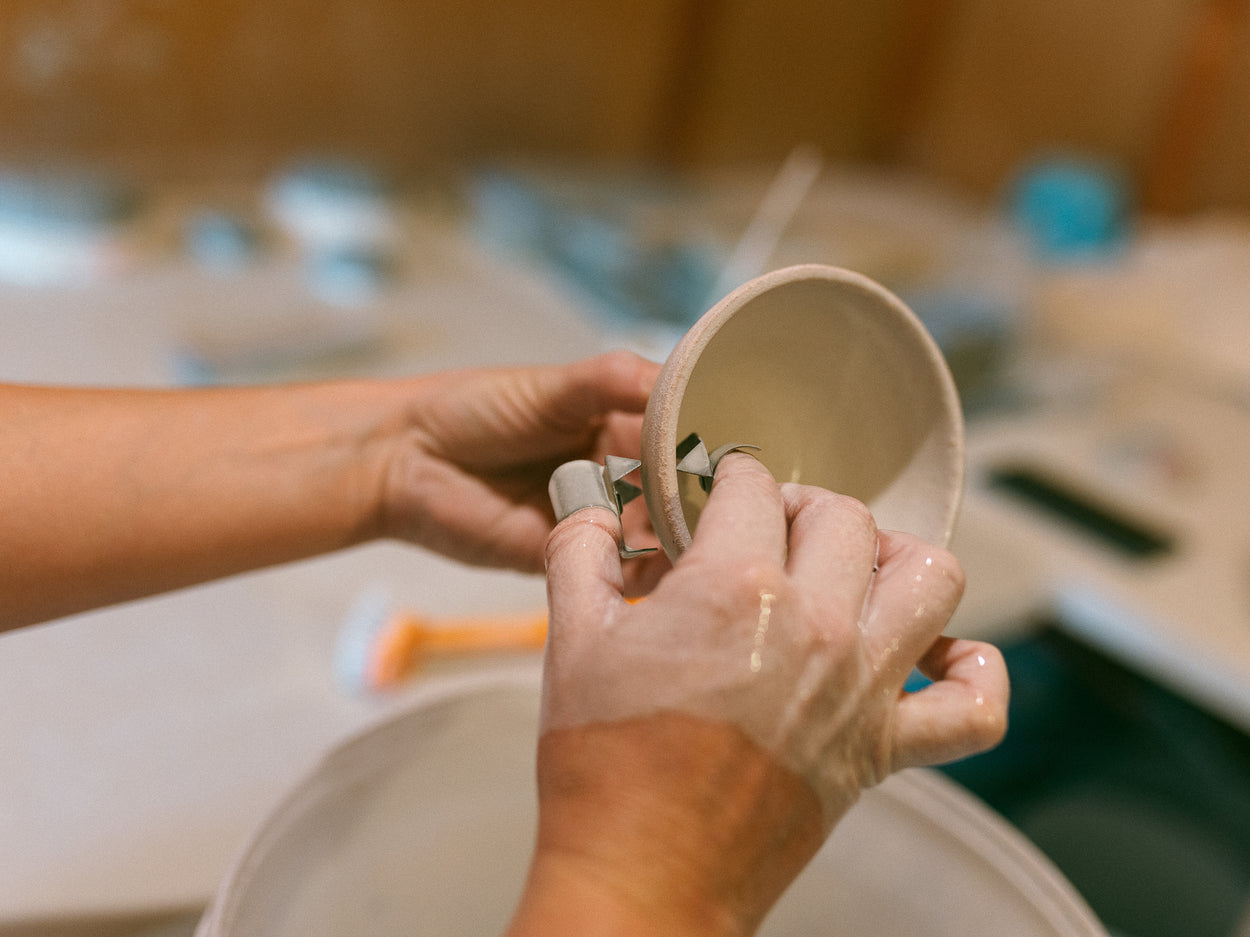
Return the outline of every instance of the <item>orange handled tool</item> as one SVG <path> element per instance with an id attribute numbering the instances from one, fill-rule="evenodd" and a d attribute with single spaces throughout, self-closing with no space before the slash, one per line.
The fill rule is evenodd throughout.
<path id="1" fill-rule="evenodd" d="M 475 618 L 445 619 L 435 623 L 409 613 L 399 613 L 391 617 L 379 632 L 372 647 L 364 676 L 366 684 L 373 689 L 396 685 L 430 655 L 537 649 L 544 645 L 547 633 L 547 615 L 510 618 Z"/>

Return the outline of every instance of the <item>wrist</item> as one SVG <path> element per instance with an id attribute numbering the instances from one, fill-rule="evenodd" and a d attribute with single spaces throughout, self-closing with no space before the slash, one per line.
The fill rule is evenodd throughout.
<path id="1" fill-rule="evenodd" d="M 399 462 L 413 458 L 413 400 L 419 395 L 423 378 L 407 380 L 341 381 L 305 385 L 289 407 L 294 424 L 306 424 L 306 441 L 291 448 L 295 453 L 304 452 L 307 487 L 299 496 L 306 509 L 324 515 L 319 527 L 325 539 L 316 552 L 355 545 L 395 535 L 388 510 L 388 490 Z"/>
<path id="2" fill-rule="evenodd" d="M 539 744 L 539 832 L 530 879 L 510 937 L 570 933 L 607 937 L 644 933 L 736 937 L 753 934 L 761 920 L 824 840 L 819 802 L 808 784 L 782 767 L 735 726 L 676 713 L 662 713 L 615 723 L 546 732 Z"/>
<path id="3" fill-rule="evenodd" d="M 616 873 L 583 856 L 540 847 L 535 851 L 523 896 L 506 937 L 634 937 L 638 935 L 663 934 L 667 937 L 742 937 L 746 932 L 737 928 L 731 916 L 710 906 L 701 908 L 685 896 L 681 901 L 659 895 L 640 895 L 635 882 L 625 885 Z"/>
<path id="4" fill-rule="evenodd" d="M 402 451 L 409 426 L 408 405 L 412 395 L 407 381 L 362 381 L 308 385 L 309 402 L 321 439 L 313 449 L 323 455 L 327 472 L 326 507 L 331 513 L 329 530 L 339 541 L 338 546 L 351 546 L 390 536 L 387 513 L 387 484 L 398 452 Z"/>
<path id="5" fill-rule="evenodd" d="M 401 423 L 402 393 L 385 382 L 343 381 L 269 388 L 245 388 L 226 407 L 225 427 L 237 430 L 238 438 L 225 441 L 225 460 L 211 453 L 214 483 L 224 491 L 234 491 L 237 506 L 251 505 L 258 541 L 267 541 L 276 561 L 301 558 L 359 544 L 382 536 L 383 483 L 393 440 Z M 235 392 L 226 389 L 224 401 Z"/>

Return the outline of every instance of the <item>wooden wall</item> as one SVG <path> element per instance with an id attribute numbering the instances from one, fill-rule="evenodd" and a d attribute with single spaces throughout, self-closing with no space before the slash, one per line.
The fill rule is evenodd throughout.
<path id="1" fill-rule="evenodd" d="M 0 7 L 0 157 L 12 163 L 78 160 L 119 168 L 141 177 L 251 175 L 309 150 L 355 154 L 403 169 L 509 153 L 668 163 L 693 167 L 776 160 L 797 142 L 817 143 L 832 159 L 902 161 L 975 192 L 992 193 L 1030 155 L 1059 148 L 1106 158 L 1133 174 L 1152 207 L 1175 210 L 1250 202 L 1250 0 L 688 0 L 638 0 L 614 5 L 551 0 L 5 0 Z"/>

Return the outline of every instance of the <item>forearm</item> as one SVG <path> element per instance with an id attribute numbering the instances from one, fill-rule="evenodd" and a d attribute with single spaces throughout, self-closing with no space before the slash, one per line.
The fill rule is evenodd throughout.
<path id="1" fill-rule="evenodd" d="M 57 389 L 33 387 L 0 387 L 0 627 L 12 627 L 344 547 L 375 535 L 385 463 L 385 440 L 402 416 L 401 387 L 362 382 L 275 388 L 227 388 L 190 391 Z"/>

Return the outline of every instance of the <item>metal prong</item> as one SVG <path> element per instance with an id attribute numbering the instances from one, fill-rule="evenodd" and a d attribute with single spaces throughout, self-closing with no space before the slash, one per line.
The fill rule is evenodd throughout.
<path id="1" fill-rule="evenodd" d="M 609 483 L 614 483 L 620 480 L 633 471 L 642 466 L 641 460 L 609 455 L 605 459 L 604 467 Z"/>
<path id="2" fill-rule="evenodd" d="M 720 460 L 731 451 L 743 451 L 748 450 L 761 451 L 761 447 L 757 445 L 741 443 L 731 443 L 720 447 L 712 452 L 709 457 L 712 473 L 713 475 Z"/>
<path id="3" fill-rule="evenodd" d="M 619 480 L 613 484 L 614 491 L 620 507 L 622 507 L 642 494 L 641 488 L 623 480 Z"/>
<path id="4" fill-rule="evenodd" d="M 601 507 L 613 511 L 620 520 L 623 505 L 641 493 L 641 489 L 624 480 L 623 476 L 641 465 L 640 461 L 608 456 L 604 466 L 586 459 L 565 463 L 556 469 L 549 483 L 549 493 L 558 523 L 578 510 L 589 507 Z M 623 532 L 618 551 L 623 560 L 655 552 L 655 548 L 634 549 L 624 543 Z"/>
<path id="5" fill-rule="evenodd" d="M 624 480 L 625 476 L 639 468 L 642 464 L 640 460 L 609 455 L 605 457 L 604 471 L 605 481 L 613 492 L 620 508 L 642 494 L 642 489 Z"/>
<path id="6" fill-rule="evenodd" d="M 642 489 L 625 480 L 625 476 L 642 466 L 641 460 L 608 455 L 605 459 L 604 476 L 616 501 L 617 515 L 621 515 L 623 506 L 642 494 Z M 630 559 L 656 552 L 656 548 L 630 548 L 624 541 L 622 528 L 622 538 L 618 551 L 621 559 Z"/>
<path id="7" fill-rule="evenodd" d="M 750 450 L 760 451 L 761 447 L 752 444 L 738 443 L 729 443 L 718 448 L 709 454 L 705 444 L 696 433 L 691 433 L 678 445 L 677 452 L 678 460 L 677 471 L 699 477 L 701 487 L 706 492 L 710 492 L 713 478 L 719 461 L 731 451 Z"/>
<path id="8" fill-rule="evenodd" d="M 707 477 L 712 476 L 712 467 L 706 446 L 697 434 L 691 433 L 677 448 L 678 461 L 677 470 L 684 473 Z"/>
<path id="9" fill-rule="evenodd" d="M 618 553 L 621 559 L 631 559 L 657 552 L 655 548 L 631 548 L 623 543 L 618 549 Z"/>

